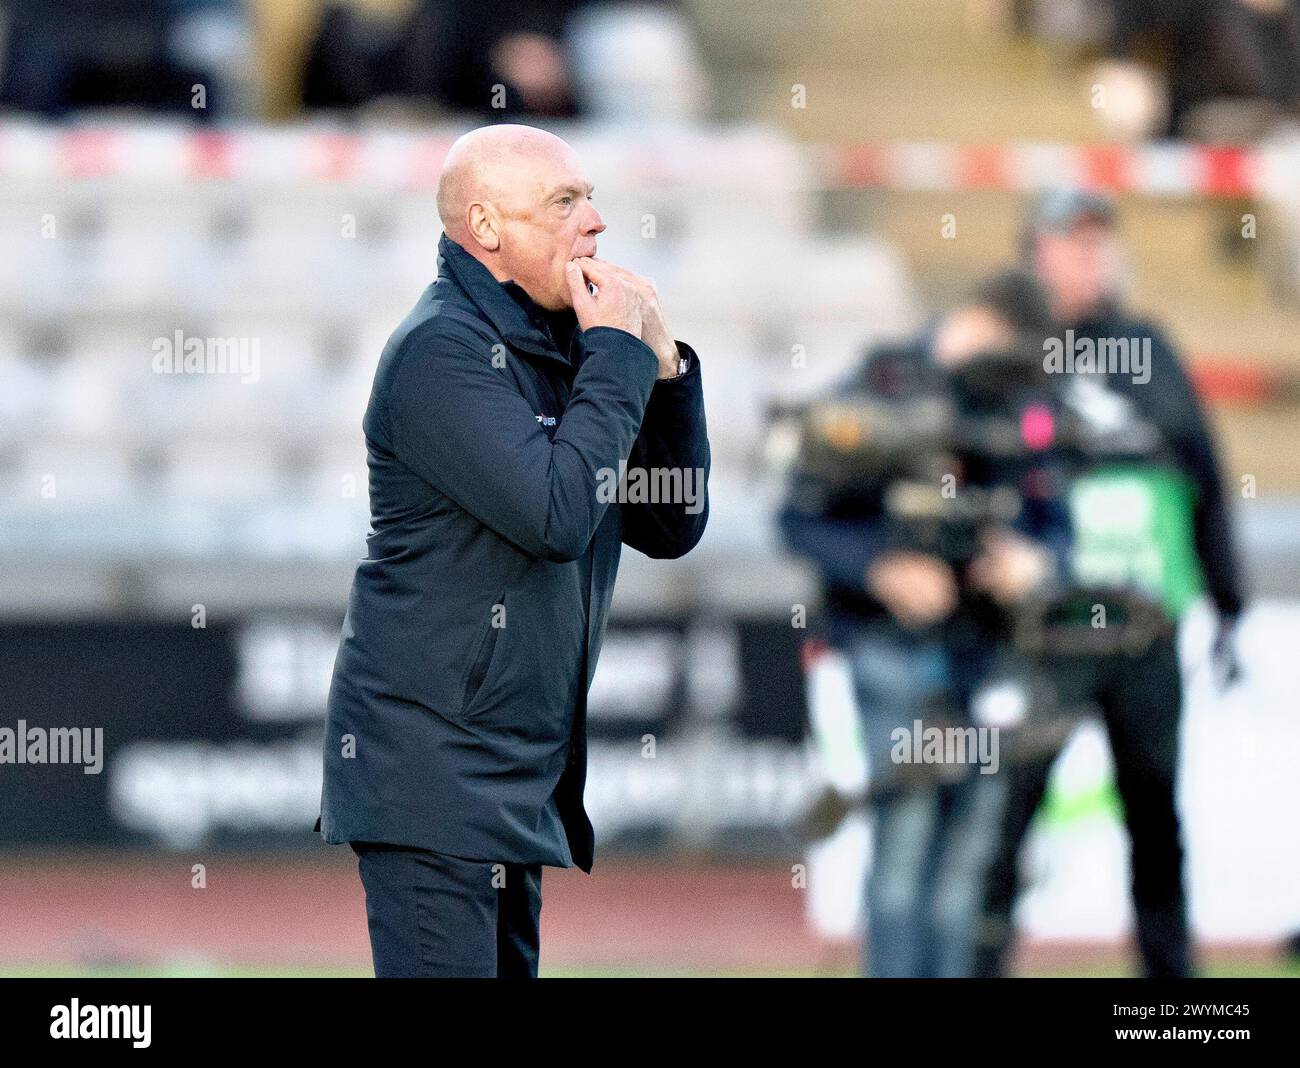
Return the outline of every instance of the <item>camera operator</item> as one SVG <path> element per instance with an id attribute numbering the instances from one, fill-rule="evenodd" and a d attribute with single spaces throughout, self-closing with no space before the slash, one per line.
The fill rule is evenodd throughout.
<path id="1" fill-rule="evenodd" d="M 826 639 L 849 660 L 874 796 L 873 860 L 867 886 L 867 972 L 876 976 L 960 976 L 969 974 L 985 868 L 994 845 L 1002 801 L 1000 786 L 967 768 L 945 767 L 927 777 L 901 764 L 894 751 L 899 732 L 945 722 L 968 723 L 971 697 L 1008 647 L 1007 610 L 1039 589 L 1055 571 L 1053 533 L 1061 534 L 1063 522 L 1045 500 L 1038 509 L 1015 507 L 1005 521 L 959 524 L 937 539 L 920 535 L 935 526 L 898 524 L 887 503 L 901 480 L 890 470 L 847 480 L 801 466 L 796 469 L 779 522 L 789 547 L 819 564 L 826 587 Z M 962 403 L 981 391 L 953 389 L 953 382 L 987 355 L 1036 350 L 1039 370 L 1047 313 L 1040 293 L 1028 278 L 1003 275 L 912 343 L 879 347 L 832 397 L 870 397 L 888 407 L 939 394 Z M 1026 472 L 1017 464 L 947 462 L 948 475 L 932 470 L 919 483 L 941 524 L 955 515 L 975 481 L 1019 488 Z M 888 414 L 871 434 L 896 437 L 901 455 L 925 453 L 924 431 Z M 1008 384 L 995 373 L 995 399 Z M 1032 360 L 1010 365 L 1034 371 Z M 951 495 L 940 484 L 955 478 Z M 1014 423 L 1017 411 L 1000 412 Z"/>
<path id="2" fill-rule="evenodd" d="M 1192 974 L 1179 821 L 1175 801 L 1182 685 L 1174 622 L 1203 586 L 1220 617 L 1211 660 L 1221 685 L 1230 684 L 1238 675 L 1231 635 L 1243 604 L 1222 484 L 1211 437 L 1200 405 L 1172 347 L 1155 325 L 1126 314 L 1117 297 L 1122 252 L 1115 232 L 1113 204 L 1107 199 L 1078 190 L 1055 190 L 1038 202 L 1024 232 L 1023 256 L 1048 295 L 1059 336 L 1076 341 L 1123 341 L 1146 351 L 1145 365 L 1138 374 L 1093 369 L 1069 375 L 1068 387 L 1081 407 L 1129 411 L 1152 426 L 1161 440 L 1163 462 L 1187 489 L 1181 508 L 1161 503 L 1160 484 L 1173 485 L 1154 461 L 1145 473 L 1156 488 L 1140 511 L 1165 514 L 1167 522 L 1153 522 L 1151 551 L 1130 551 L 1131 558 L 1158 556 L 1166 587 L 1176 582 L 1180 570 L 1191 574 L 1180 591 L 1166 592 L 1161 601 L 1169 623 L 1142 652 L 1092 664 L 1073 685 L 1099 708 L 1105 723 L 1130 840 L 1132 889 L 1139 950 L 1147 976 L 1184 976 Z M 1018 850 L 1045 791 L 1054 753 L 1045 758 L 1009 769 L 1008 794 L 1000 844 L 990 868 L 976 962 L 977 975 L 1003 975 L 1011 936 Z M 1165 531 L 1167 544 L 1159 547 L 1156 527 Z"/>

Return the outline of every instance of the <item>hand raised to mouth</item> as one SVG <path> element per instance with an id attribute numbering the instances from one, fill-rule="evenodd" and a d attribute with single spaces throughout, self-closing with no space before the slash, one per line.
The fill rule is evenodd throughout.
<path id="1" fill-rule="evenodd" d="M 566 264 L 565 271 L 575 312 L 581 329 L 585 330 L 600 326 L 619 328 L 640 337 L 643 329 L 642 299 L 636 286 L 626 278 L 609 270 L 593 259 L 584 257 Z M 595 294 L 588 287 L 588 282 L 595 286 Z"/>
<path id="2" fill-rule="evenodd" d="M 593 257 L 582 257 L 575 261 L 586 276 L 592 279 L 599 286 L 598 274 L 610 279 L 618 279 L 632 288 L 640 299 L 641 329 L 635 333 L 655 351 L 660 366 L 658 379 L 674 378 L 680 370 L 680 355 L 675 340 L 667 327 L 659 297 L 654 283 L 618 265 Z"/>

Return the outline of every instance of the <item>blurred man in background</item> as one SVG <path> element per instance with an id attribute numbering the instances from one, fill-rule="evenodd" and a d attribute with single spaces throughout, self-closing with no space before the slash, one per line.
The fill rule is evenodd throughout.
<path id="1" fill-rule="evenodd" d="M 971 724 L 971 700 L 1008 645 L 1008 613 L 1049 581 L 1054 569 L 1053 539 L 1062 534 L 1061 523 L 1030 507 L 1018 507 L 1005 518 L 956 523 L 936 540 L 922 535 L 923 529 L 895 523 L 888 500 L 896 484 L 890 474 L 839 479 L 797 471 L 780 522 L 789 546 L 818 564 L 826 583 L 827 637 L 849 659 L 862 725 L 874 803 L 873 857 L 867 889 L 867 972 L 876 977 L 958 977 L 969 973 L 985 863 L 991 851 L 1000 795 L 968 767 L 943 767 L 921 777 L 894 759 L 899 730 L 912 733 L 916 725 Z M 832 396 L 863 395 L 893 404 L 941 394 L 966 395 L 955 385 L 972 367 L 1039 345 L 1047 315 L 1040 294 L 1029 280 L 1009 275 L 992 281 L 974 299 L 942 317 L 931 331 L 910 344 L 881 347 Z M 921 487 L 941 515 L 985 488 L 1004 487 L 1019 499 L 1030 473 L 1009 460 L 967 466 L 951 500 L 936 478 Z M 998 416 L 1015 420 L 1014 382 L 996 382 Z M 905 440 L 913 429 L 884 416 L 890 426 L 879 429 Z M 968 404 L 958 406 L 962 416 L 974 414 Z"/>
<path id="2" fill-rule="evenodd" d="M 332 2 L 324 10 L 309 47 L 301 87 L 301 100 L 306 108 L 352 109 L 378 102 L 479 115 L 486 122 L 520 117 L 561 118 L 641 114 L 653 105 L 625 92 L 640 85 L 669 99 L 675 95 L 674 82 L 691 80 L 693 29 L 680 5 L 670 0 L 474 0 L 424 0 L 396 11 L 377 11 L 348 2 Z M 619 75 L 607 69 L 612 63 L 626 69 Z"/>
<path id="3" fill-rule="evenodd" d="M 1129 551 L 1126 567 L 1141 559 L 1158 559 L 1165 608 L 1172 621 L 1185 609 L 1190 595 L 1203 585 L 1220 619 L 1211 659 L 1222 684 L 1231 683 L 1238 673 L 1231 639 L 1243 602 L 1222 481 L 1209 428 L 1194 390 L 1172 346 L 1154 324 L 1128 314 L 1119 298 L 1122 251 L 1115 229 L 1114 206 L 1107 198 L 1065 188 L 1049 192 L 1037 203 L 1024 233 L 1022 254 L 1048 294 L 1057 330 L 1071 345 L 1120 342 L 1150 354 L 1142 374 L 1094 371 L 1073 374 L 1067 388 L 1077 406 L 1119 423 L 1130 414 L 1153 425 L 1176 473 L 1191 492 L 1185 510 L 1161 502 L 1158 488 L 1140 510 L 1173 537 L 1157 545 L 1161 531 L 1152 529 L 1150 546 Z M 1175 630 L 1170 625 L 1142 653 L 1097 665 L 1089 678 L 1071 680 L 1077 695 L 1093 699 L 1104 717 L 1131 846 L 1131 874 L 1139 947 L 1145 973 L 1154 976 L 1186 976 L 1192 972 L 1176 790 L 1182 683 Z M 1012 769 L 1000 847 L 990 871 L 977 972 L 989 976 L 1005 971 L 1016 885 L 1016 856 L 1047 785 L 1050 759 Z M 1182 554 L 1200 569 L 1173 589 Z M 1184 554 L 1178 551 L 1178 537 L 1188 545 Z"/>
<path id="4" fill-rule="evenodd" d="M 1239 140 L 1258 136 L 1283 114 L 1300 114 L 1300 4 L 1293 0 L 1112 0 L 1108 57 L 1115 63 L 1153 63 L 1165 76 L 1167 104 L 1160 136 Z M 1231 131 L 1196 113 L 1206 105 L 1227 100 L 1250 102 L 1253 111 L 1236 115 Z"/>
<path id="5" fill-rule="evenodd" d="M 572 71 L 562 36 L 568 18 L 589 0 L 485 0 L 473 4 L 443 0 L 423 0 L 398 21 L 344 4 L 330 4 L 324 12 L 304 72 L 303 101 L 307 107 L 352 108 L 378 97 L 420 98 L 443 107 L 498 119 L 511 116 L 572 117 L 576 112 Z"/>

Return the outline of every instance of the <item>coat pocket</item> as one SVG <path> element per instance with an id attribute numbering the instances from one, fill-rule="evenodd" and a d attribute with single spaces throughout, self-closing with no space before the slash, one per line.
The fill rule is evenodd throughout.
<path id="1" fill-rule="evenodd" d="M 499 642 L 499 634 L 505 624 L 505 595 L 501 594 L 492 605 L 490 619 L 467 674 L 464 686 L 462 705 L 462 715 L 466 713 L 488 677 Z"/>

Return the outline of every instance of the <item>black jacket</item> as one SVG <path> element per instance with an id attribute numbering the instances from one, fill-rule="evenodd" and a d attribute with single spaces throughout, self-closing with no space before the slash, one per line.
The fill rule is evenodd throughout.
<path id="1" fill-rule="evenodd" d="M 545 317 L 514 282 L 498 283 L 486 268 L 444 235 L 439 244 L 438 276 L 390 339 L 381 357 L 363 424 L 367 441 L 372 521 L 368 554 L 356 571 L 328 702 L 320 828 L 328 842 L 373 841 L 419 847 L 470 859 L 592 868 L 594 836 L 582 802 L 586 770 L 586 697 L 601 644 L 623 542 L 655 558 L 679 558 L 699 541 L 707 520 L 707 496 L 698 503 L 610 503 L 601 481 L 620 467 L 698 469 L 706 479 L 710 461 L 698 358 L 682 344 L 691 366 L 680 379 L 656 383 L 658 363 L 651 349 L 631 333 L 605 326 L 579 332 L 572 314 Z M 572 341 L 569 353 L 560 352 L 550 326 Z"/>
<path id="2" fill-rule="evenodd" d="M 1244 594 L 1221 472 L 1216 457 L 1216 448 L 1201 403 L 1172 345 L 1159 329 L 1147 320 L 1129 318 L 1117 305 L 1106 305 L 1091 317 L 1073 326 L 1077 337 L 1151 339 L 1150 381 L 1136 382 L 1128 375 L 1107 375 L 1106 386 L 1129 399 L 1138 413 L 1156 426 L 1181 468 L 1198 489 L 1193 516 L 1195 546 L 1209 597 L 1222 617 L 1234 618 L 1243 610 Z"/>

